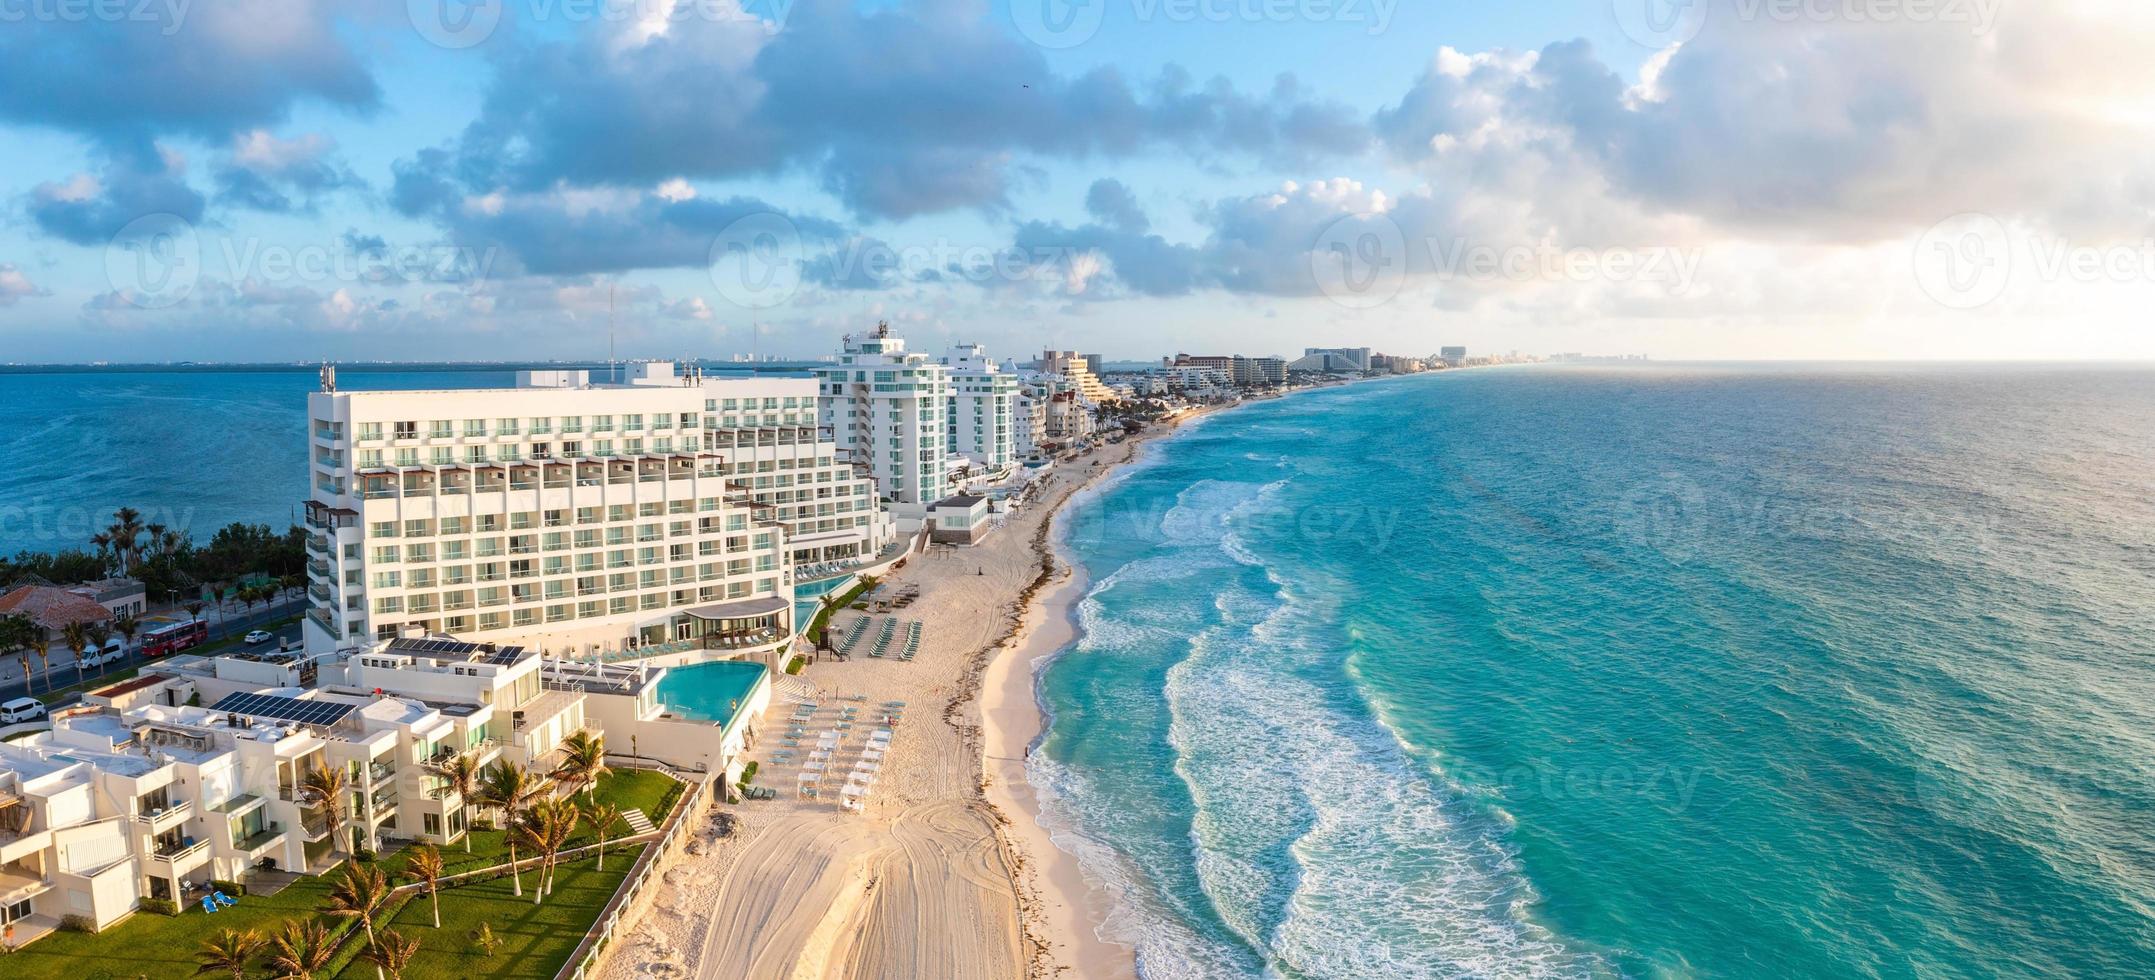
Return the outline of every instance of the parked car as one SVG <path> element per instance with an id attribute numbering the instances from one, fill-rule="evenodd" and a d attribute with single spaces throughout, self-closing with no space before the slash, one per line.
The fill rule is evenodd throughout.
<path id="1" fill-rule="evenodd" d="M 268 642 L 274 638 L 270 632 L 262 630 L 252 630 L 244 635 L 244 644 L 253 645 Z"/>
<path id="2" fill-rule="evenodd" d="M 0 704 L 0 724 L 14 724 L 38 719 L 46 715 L 46 706 L 35 698 L 22 697 Z"/>

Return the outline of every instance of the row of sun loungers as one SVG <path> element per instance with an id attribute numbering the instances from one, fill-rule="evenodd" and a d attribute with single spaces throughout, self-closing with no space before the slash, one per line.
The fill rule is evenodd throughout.
<path id="1" fill-rule="evenodd" d="M 839 575 L 859 565 L 860 561 L 848 560 L 846 561 L 823 562 L 796 568 L 796 581 L 810 581 Z"/>
<path id="2" fill-rule="evenodd" d="M 916 621 L 906 624 L 906 636 L 904 648 L 899 655 L 899 659 L 906 662 L 914 660 L 918 652 L 923 632 L 922 624 Z"/>
<path id="3" fill-rule="evenodd" d="M 881 658 L 885 656 L 892 641 L 896 636 L 897 620 L 886 618 L 882 623 L 880 630 L 870 652 L 870 656 L 874 658 Z"/>
<path id="4" fill-rule="evenodd" d="M 860 617 L 852 626 L 837 648 L 840 653 L 849 655 L 868 631 L 871 620 L 867 617 Z"/>

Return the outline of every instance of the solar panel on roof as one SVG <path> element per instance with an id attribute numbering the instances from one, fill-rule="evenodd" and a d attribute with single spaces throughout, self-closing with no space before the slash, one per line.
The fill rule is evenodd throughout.
<path id="1" fill-rule="evenodd" d="M 331 726 L 356 709 L 356 705 L 346 703 L 299 699 L 280 696 L 240 692 L 229 695 L 210 706 L 212 711 L 319 726 Z"/>

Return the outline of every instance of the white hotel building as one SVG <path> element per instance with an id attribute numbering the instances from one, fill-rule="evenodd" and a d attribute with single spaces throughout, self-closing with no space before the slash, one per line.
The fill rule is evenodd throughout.
<path id="1" fill-rule="evenodd" d="M 522 643 L 558 653 L 617 649 L 636 643 L 791 631 L 792 566 L 798 561 L 874 556 L 894 533 L 872 490 L 817 429 L 814 379 L 706 379 L 663 362 L 634 365 L 625 384 L 593 384 L 582 371 L 523 372 L 512 389 L 336 392 L 333 371 L 325 372 L 325 390 L 309 396 L 310 498 L 306 503 L 311 609 L 304 626 L 309 653 L 356 648 L 415 629 L 477 641 Z"/>
<path id="2" fill-rule="evenodd" d="M 885 322 L 866 338 L 847 337 L 836 365 L 817 369 L 821 383 L 821 417 L 839 449 L 874 477 L 885 500 L 915 508 L 926 506 L 954 492 L 949 414 L 953 392 L 949 368 L 924 354 L 907 352 L 904 339 L 893 335 Z"/>
<path id="3" fill-rule="evenodd" d="M 1008 473 L 1019 461 L 1017 442 L 1018 381 L 1015 375 L 994 362 L 980 345 L 962 345 L 951 348 L 942 360 L 949 373 L 951 392 L 948 433 L 950 450 L 960 456 L 973 478 L 996 479 Z"/>

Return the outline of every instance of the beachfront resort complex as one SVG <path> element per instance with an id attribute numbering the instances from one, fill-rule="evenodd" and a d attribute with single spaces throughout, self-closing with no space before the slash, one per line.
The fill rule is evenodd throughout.
<path id="1" fill-rule="evenodd" d="M 708 375 L 696 366 L 651 360 L 615 370 L 521 370 L 512 387 L 348 391 L 327 366 L 306 402 L 305 611 L 296 648 L 234 647 L 173 652 L 120 682 L 87 686 L 80 700 L 0 744 L 0 898 L 13 948 L 67 929 L 99 934 L 144 909 L 231 909 L 235 890 L 329 872 L 352 854 L 507 840 L 481 819 L 488 791 L 453 776 L 457 768 L 555 774 L 578 743 L 653 778 L 730 785 L 742 775 L 762 717 L 828 600 L 915 557 L 981 543 L 1063 459 L 1190 408 L 1279 388 L 1281 358 L 1182 358 L 1153 371 L 1105 372 L 1099 357 L 1054 350 L 1025 365 L 967 343 L 928 357 L 884 325 L 846 341 L 831 362 L 798 375 Z M 770 731 L 765 762 L 797 768 L 797 797 L 861 809 L 905 711 L 903 702 L 821 704 L 796 695 L 789 727 Z M 878 615 L 851 616 L 818 645 L 830 654 L 912 663 L 923 649 L 922 623 L 899 618 L 921 593 L 909 585 L 859 603 Z M 145 612 L 139 588 L 114 602 L 76 601 L 85 622 Z M 666 813 L 635 811 L 631 832 L 659 835 Z M 14 606 L 58 590 L 36 584 L 6 594 Z"/>

